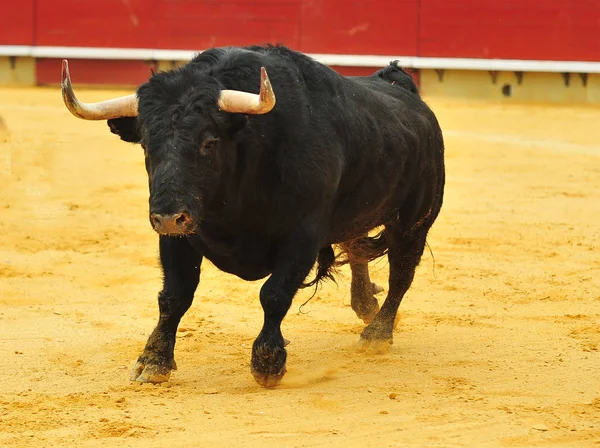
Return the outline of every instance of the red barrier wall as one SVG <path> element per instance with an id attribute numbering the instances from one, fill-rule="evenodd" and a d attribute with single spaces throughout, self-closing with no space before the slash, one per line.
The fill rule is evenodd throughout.
<path id="1" fill-rule="evenodd" d="M 283 43 L 305 52 L 321 53 L 522 59 L 600 61 L 600 0 L 167 0 L 20 0 L 0 3 L 0 45 L 80 46 L 103 47 L 179 49 L 199 50 L 214 46 L 272 42 Z"/>
<path id="2" fill-rule="evenodd" d="M 0 45 L 34 45 L 34 6 L 35 0 L 20 0 L 17 2 L 6 1 L 0 2 Z"/>
<path id="3" fill-rule="evenodd" d="M 154 48 L 199 50 L 213 47 L 229 45 L 240 45 L 281 42 L 298 49 L 300 33 L 300 5 L 302 0 L 156 0 L 157 44 Z"/>
<path id="4" fill-rule="evenodd" d="M 304 0 L 302 4 L 300 50 L 309 53 L 388 55 L 417 55 L 418 20 L 419 0 Z"/>
<path id="5" fill-rule="evenodd" d="M 600 61 L 600 0 L 420 0 L 421 7 L 419 47 L 418 56 L 551 60 Z"/>
<path id="6" fill-rule="evenodd" d="M 312 53 L 521 59 L 544 60 L 600 61 L 600 0 L 125 0 L 20 0 L 0 3 L 0 45 L 18 45 L 143 48 L 200 50 L 213 46 L 271 43 L 283 43 L 301 51 Z M 127 81 L 146 79 L 145 64 L 131 62 Z M 38 61 L 39 79 L 45 81 L 56 62 Z M 371 69 L 340 68 L 345 73 Z M 81 80 L 88 83 L 95 77 L 89 69 L 89 77 Z"/>
<path id="7" fill-rule="evenodd" d="M 87 0 L 35 0 L 36 6 L 36 45 L 43 46 L 123 47 L 140 48 L 155 48 L 155 37 L 156 31 L 155 8 L 147 6 L 155 3 L 144 0 L 103 0 L 99 1 Z"/>
<path id="8" fill-rule="evenodd" d="M 69 59 L 69 69 L 73 83 L 76 85 L 87 84 L 99 84 L 120 86 L 123 85 L 136 86 L 145 82 L 150 78 L 152 69 L 156 70 L 156 65 L 142 61 L 119 60 L 77 59 Z M 36 79 L 38 84 L 43 85 L 59 83 L 62 63 L 61 59 L 47 58 L 36 59 Z"/>

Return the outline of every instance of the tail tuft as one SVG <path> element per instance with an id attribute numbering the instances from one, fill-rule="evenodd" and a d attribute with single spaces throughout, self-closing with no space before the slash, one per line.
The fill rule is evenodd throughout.
<path id="1" fill-rule="evenodd" d="M 306 288 L 316 285 L 326 279 L 332 280 L 335 284 L 335 279 L 334 275 L 337 267 L 342 266 L 350 262 L 367 263 L 381 257 L 388 253 L 388 239 L 386 229 L 371 237 L 366 236 L 345 242 L 340 247 L 340 252 L 336 255 L 332 246 L 325 247 L 318 252 L 316 275 L 314 279 L 307 283 L 303 283 L 302 288 Z"/>
<path id="2" fill-rule="evenodd" d="M 377 234 L 371 237 L 366 236 L 346 242 L 341 246 L 342 250 L 336 260 L 336 266 L 342 265 L 352 261 L 362 263 L 367 263 L 387 254 L 389 246 L 387 230 L 383 229 Z"/>
<path id="3" fill-rule="evenodd" d="M 314 279 L 308 283 L 304 283 L 301 287 L 304 288 L 313 286 L 325 279 L 331 280 L 335 283 L 334 273 L 335 269 L 336 259 L 334 251 L 332 247 L 328 246 L 320 250 L 318 254 L 317 261 L 317 270 L 316 275 Z"/>
<path id="4" fill-rule="evenodd" d="M 415 94 L 419 94 L 418 88 L 412 76 L 405 70 L 399 66 L 399 61 L 391 61 L 389 65 L 379 70 L 373 75 L 393 84 L 399 86 L 408 90 Z"/>

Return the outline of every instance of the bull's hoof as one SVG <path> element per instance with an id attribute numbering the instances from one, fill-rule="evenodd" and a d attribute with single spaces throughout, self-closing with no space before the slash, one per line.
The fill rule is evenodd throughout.
<path id="1" fill-rule="evenodd" d="M 353 295 L 351 302 L 352 309 L 354 310 L 358 318 L 362 319 L 365 324 L 368 326 L 380 310 L 378 299 L 373 296 L 384 289 L 373 283 L 372 284 L 372 294 L 368 294 L 364 296 L 358 295 Z"/>
<path id="2" fill-rule="evenodd" d="M 154 383 L 154 384 L 166 382 L 169 380 L 172 370 L 176 370 L 176 366 L 174 362 L 172 368 L 164 365 L 150 364 L 146 364 L 140 361 L 138 361 L 134 367 L 130 375 L 130 380 L 132 381 L 144 383 Z"/>
<path id="3" fill-rule="evenodd" d="M 373 320 L 379 311 L 379 307 L 378 302 L 376 306 L 372 311 L 371 311 L 367 314 L 362 316 L 357 314 L 358 317 L 361 318 L 366 325 L 369 325 Z"/>
<path id="4" fill-rule="evenodd" d="M 287 370 L 285 364 L 282 369 L 279 373 L 275 374 L 270 374 L 258 372 L 253 368 L 251 368 L 251 372 L 256 382 L 261 386 L 265 388 L 273 388 L 277 386 L 281 381 Z"/>
<path id="5" fill-rule="evenodd" d="M 381 320 L 375 320 L 363 330 L 357 347 L 358 352 L 385 353 L 389 352 L 393 343 L 393 329 L 392 325 L 382 324 Z"/>
<path id="6" fill-rule="evenodd" d="M 370 340 L 368 339 L 364 339 L 361 337 L 358 342 L 356 346 L 356 351 L 360 353 L 385 354 L 390 352 L 393 343 L 392 339 L 386 340 L 374 339 Z"/>
<path id="7" fill-rule="evenodd" d="M 368 307 L 363 306 L 357 307 L 359 306 L 353 307 L 356 314 L 358 318 L 362 319 L 365 324 L 368 325 L 370 324 L 378 313 L 380 309 L 379 303 L 376 298 L 372 297 L 369 303 Z"/>
<path id="8" fill-rule="evenodd" d="M 287 353 L 284 347 L 289 341 L 282 339 L 279 343 L 272 340 L 264 339 L 260 337 L 254 342 L 253 346 L 251 362 L 251 372 L 257 383 L 264 387 L 269 388 L 275 387 L 279 383 L 286 372 L 286 365 Z"/>

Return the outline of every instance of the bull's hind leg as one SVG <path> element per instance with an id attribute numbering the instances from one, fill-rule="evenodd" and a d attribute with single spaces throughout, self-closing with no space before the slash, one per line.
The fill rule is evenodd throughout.
<path id="1" fill-rule="evenodd" d="M 383 288 L 371 282 L 367 262 L 352 261 L 349 262 L 352 275 L 351 286 L 351 306 L 359 318 L 363 320 L 366 324 L 370 323 L 379 310 L 379 304 L 377 300 L 374 296 L 383 291 Z"/>
<path id="2" fill-rule="evenodd" d="M 131 381 L 158 383 L 168 381 L 171 371 L 176 369 L 174 357 L 174 350 L 177 328 L 182 317 L 191 305 L 199 281 L 200 267 L 202 258 L 192 247 L 186 238 L 165 236 L 161 235 L 159 240 L 160 258 L 164 274 L 163 288 L 158 297 L 160 315 L 158 324 L 150 336 L 143 352 L 139 358 L 131 374 Z"/>
<path id="3" fill-rule="evenodd" d="M 351 272 L 352 276 L 351 281 L 351 306 L 359 318 L 363 320 L 368 325 L 379 310 L 379 304 L 377 300 L 374 296 L 383 291 L 382 287 L 371 282 L 367 261 L 362 261 L 353 253 L 352 244 L 346 243 L 341 245 L 343 249 L 348 255 Z M 368 236 L 365 233 L 363 237 Z"/>
<path id="4" fill-rule="evenodd" d="M 361 335 L 359 346 L 364 349 L 372 345 L 377 345 L 376 349 L 382 348 L 393 342 L 393 336 L 394 322 L 401 302 L 413 280 L 416 268 L 420 261 L 425 246 L 427 229 L 419 229 L 413 233 L 406 233 L 394 226 L 386 227 L 389 247 L 388 258 L 390 267 L 389 290 L 386 299 L 378 313 L 371 322 L 363 331 Z M 384 345 L 378 344 L 383 342 Z"/>

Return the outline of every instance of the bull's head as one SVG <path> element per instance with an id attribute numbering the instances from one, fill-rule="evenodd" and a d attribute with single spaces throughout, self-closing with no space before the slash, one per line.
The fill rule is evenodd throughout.
<path id="1" fill-rule="evenodd" d="M 256 94 L 226 89 L 214 78 L 201 73 L 175 71 L 156 74 L 134 94 L 95 103 L 82 103 L 75 97 L 72 87 L 66 59 L 62 67 L 62 95 L 68 110 L 77 117 L 88 120 L 107 120 L 112 132 L 119 135 L 123 140 L 141 144 L 144 149 L 150 189 L 150 221 L 154 229 L 161 234 L 191 234 L 195 232 L 203 215 L 204 201 L 216 191 L 207 191 L 207 185 L 215 185 L 223 163 L 223 152 L 235 150 L 233 136 L 247 122 L 245 114 L 265 114 L 272 110 L 275 104 L 275 98 L 265 67 L 261 68 L 260 93 Z"/>

